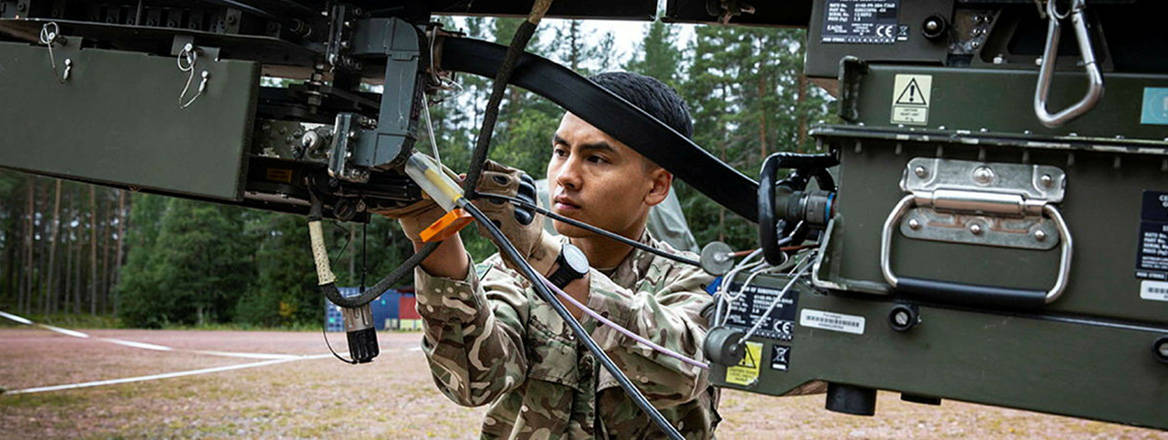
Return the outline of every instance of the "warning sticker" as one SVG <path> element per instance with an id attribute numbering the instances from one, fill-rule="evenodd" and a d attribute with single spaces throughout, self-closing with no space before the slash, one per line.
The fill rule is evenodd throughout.
<path id="1" fill-rule="evenodd" d="M 865 326 L 865 318 L 861 316 L 849 315 L 817 310 L 811 309 L 804 309 L 801 311 L 799 324 L 804 327 L 819 328 L 819 329 L 863 335 Z"/>
<path id="2" fill-rule="evenodd" d="M 783 371 L 787 371 L 790 358 L 791 347 L 779 345 L 772 345 L 771 368 L 773 369 Z"/>
<path id="3" fill-rule="evenodd" d="M 1152 280 L 1168 281 L 1168 192 L 1154 191 L 1144 191 L 1142 200 L 1141 219 L 1138 241 L 1136 267 L 1135 274 L 1137 278 Z M 1140 295 L 1145 299 L 1155 299 L 1144 297 L 1143 288 Z"/>
<path id="4" fill-rule="evenodd" d="M 758 380 L 762 359 L 762 355 L 763 344 L 759 342 L 748 342 L 745 343 L 745 353 L 738 365 L 727 368 L 726 373 L 726 382 L 728 383 L 746 386 L 754 383 Z"/>
<path id="5" fill-rule="evenodd" d="M 921 125 L 927 125 L 929 109 L 931 100 L 931 75 L 921 75 L 899 74 L 895 76 L 891 108 L 891 123 L 898 124 Z"/>

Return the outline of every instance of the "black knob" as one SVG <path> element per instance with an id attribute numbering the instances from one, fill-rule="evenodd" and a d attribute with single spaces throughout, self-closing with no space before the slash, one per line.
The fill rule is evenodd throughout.
<path id="1" fill-rule="evenodd" d="M 940 38 L 946 33 L 947 25 L 945 19 L 937 15 L 931 15 L 922 22 L 921 29 L 922 34 L 928 39 L 933 40 Z"/>
<path id="2" fill-rule="evenodd" d="M 1168 363 L 1168 335 L 1164 335 L 1156 339 L 1152 347 L 1153 353 L 1158 361 L 1164 363 Z"/>
<path id="3" fill-rule="evenodd" d="M 893 330 L 900 332 L 905 332 L 911 329 L 920 323 L 920 317 L 917 308 L 914 306 L 903 304 L 897 304 L 891 310 L 889 314 L 889 324 Z"/>

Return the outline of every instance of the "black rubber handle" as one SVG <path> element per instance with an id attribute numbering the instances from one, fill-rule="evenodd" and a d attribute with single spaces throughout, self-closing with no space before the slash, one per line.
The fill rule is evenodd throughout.
<path id="1" fill-rule="evenodd" d="M 1045 303 L 1046 292 L 1041 290 L 1021 289 L 959 283 L 917 278 L 902 277 L 898 280 L 896 290 L 923 300 L 944 303 L 985 307 L 986 306 L 1009 309 L 1034 309 L 1042 307 Z"/>

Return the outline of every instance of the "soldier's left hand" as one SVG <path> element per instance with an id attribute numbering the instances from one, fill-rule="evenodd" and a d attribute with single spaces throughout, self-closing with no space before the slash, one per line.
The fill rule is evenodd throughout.
<path id="1" fill-rule="evenodd" d="M 542 226 L 542 219 L 537 216 L 534 210 L 517 206 L 509 201 L 486 197 L 478 197 L 473 203 L 502 230 L 521 255 L 525 257 L 536 271 L 546 275 L 550 270 L 559 252 L 559 242 L 550 234 L 545 233 Z M 482 193 L 509 196 L 538 206 L 538 199 L 533 179 L 523 171 L 502 165 L 492 161 L 487 161 L 477 184 L 477 192 Z M 484 228 L 479 224 L 480 233 L 489 237 Z"/>

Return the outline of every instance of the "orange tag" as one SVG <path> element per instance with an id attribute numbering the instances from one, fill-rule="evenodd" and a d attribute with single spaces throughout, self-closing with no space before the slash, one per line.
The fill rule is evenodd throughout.
<path id="1" fill-rule="evenodd" d="M 459 208 L 455 208 L 447 213 L 421 232 L 420 233 L 423 242 L 443 241 L 452 236 L 473 221 L 472 217 Z"/>

